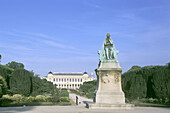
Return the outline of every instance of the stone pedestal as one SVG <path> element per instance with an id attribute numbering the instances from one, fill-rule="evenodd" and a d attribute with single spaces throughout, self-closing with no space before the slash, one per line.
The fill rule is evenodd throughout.
<path id="1" fill-rule="evenodd" d="M 133 106 L 135 105 L 130 104 L 126 104 L 125 101 L 125 96 L 123 90 L 122 92 L 121 83 L 121 73 L 123 69 L 120 66 L 118 62 L 104 62 L 100 64 L 99 68 L 96 69 L 97 81 L 97 87 L 94 98 L 93 103 L 87 103 L 86 106 L 90 109 L 133 109 Z"/>

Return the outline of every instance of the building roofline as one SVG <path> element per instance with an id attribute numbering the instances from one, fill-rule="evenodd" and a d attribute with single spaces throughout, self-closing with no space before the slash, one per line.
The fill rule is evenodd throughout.
<path id="1" fill-rule="evenodd" d="M 81 72 L 55 72 L 54 71 L 53 76 L 58 76 L 60 75 L 65 76 L 83 76 L 83 73 Z"/>
<path id="2" fill-rule="evenodd" d="M 81 72 L 54 72 L 54 74 L 84 74 Z"/>

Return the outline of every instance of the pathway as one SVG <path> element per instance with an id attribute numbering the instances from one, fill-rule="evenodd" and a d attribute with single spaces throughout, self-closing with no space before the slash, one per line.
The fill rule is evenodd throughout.
<path id="1" fill-rule="evenodd" d="M 78 96 L 78 104 L 79 102 L 78 106 L 84 106 L 85 108 L 85 101 L 92 102 L 94 100 L 90 99 L 80 96 L 77 95 L 72 93 L 69 93 L 70 100 L 71 98 L 76 104 L 76 96 Z"/>
<path id="2" fill-rule="evenodd" d="M 91 109 L 91 110 L 86 108 L 83 106 L 28 106 L 24 107 L 0 107 L 0 113 L 170 113 L 170 108 L 166 108 L 150 107 L 135 107 L 135 109 L 133 110 L 125 110 L 111 109 L 105 110 L 107 109 Z"/>

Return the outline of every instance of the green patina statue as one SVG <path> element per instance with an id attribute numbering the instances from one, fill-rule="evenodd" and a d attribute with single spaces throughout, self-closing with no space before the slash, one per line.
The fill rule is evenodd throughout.
<path id="1" fill-rule="evenodd" d="M 106 36 L 108 37 L 104 40 L 102 47 L 102 49 L 98 51 L 100 64 L 102 62 L 118 62 L 117 55 L 119 53 L 118 49 L 117 51 L 114 45 L 113 41 L 110 37 L 110 35 L 108 32 Z"/>

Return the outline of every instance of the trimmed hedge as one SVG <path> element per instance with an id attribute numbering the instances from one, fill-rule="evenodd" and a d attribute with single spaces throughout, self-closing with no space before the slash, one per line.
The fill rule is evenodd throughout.
<path id="1" fill-rule="evenodd" d="M 140 67 L 133 69 L 131 69 L 123 74 L 122 77 L 122 88 L 125 93 L 126 98 L 132 99 L 136 99 L 149 98 L 157 99 L 162 103 L 166 103 L 170 102 L 170 70 L 168 66 L 168 65 L 164 66 L 150 66 Z"/>

